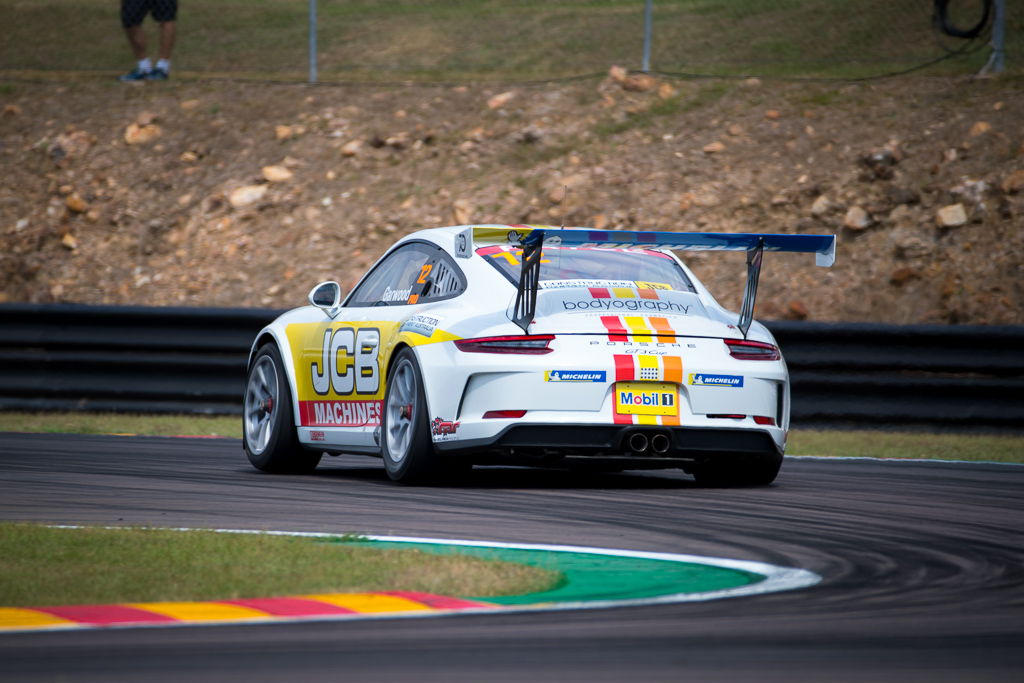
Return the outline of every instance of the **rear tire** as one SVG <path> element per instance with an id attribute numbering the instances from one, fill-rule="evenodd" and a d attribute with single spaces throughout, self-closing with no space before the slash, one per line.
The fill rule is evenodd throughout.
<path id="1" fill-rule="evenodd" d="M 694 470 L 693 475 L 698 484 L 709 487 L 731 487 L 764 486 L 770 485 L 776 478 L 783 462 L 783 456 L 779 454 L 766 454 L 754 456 L 716 459 L 703 464 Z"/>
<path id="2" fill-rule="evenodd" d="M 448 471 L 440 462 L 431 438 L 422 375 L 414 352 L 409 348 L 404 348 L 398 353 L 389 373 L 384 401 L 382 425 L 382 456 L 389 479 L 407 484 L 422 483 L 433 480 Z"/>
<path id="3" fill-rule="evenodd" d="M 275 473 L 307 473 L 314 470 L 322 457 L 322 452 L 305 450 L 298 442 L 293 418 L 291 393 L 280 352 L 275 344 L 269 342 L 259 349 L 249 369 L 243 409 L 243 447 L 251 464 L 259 470 Z"/>

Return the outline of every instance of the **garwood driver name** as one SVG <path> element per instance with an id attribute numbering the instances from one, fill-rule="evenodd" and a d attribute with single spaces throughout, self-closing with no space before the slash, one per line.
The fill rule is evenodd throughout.
<path id="1" fill-rule="evenodd" d="M 621 310 L 634 311 L 645 310 L 661 312 L 671 312 L 686 315 L 690 307 L 668 301 L 639 299 L 617 299 L 603 298 L 597 299 L 574 301 L 562 301 L 564 310 L 569 311 L 598 309 L 603 310 Z"/>

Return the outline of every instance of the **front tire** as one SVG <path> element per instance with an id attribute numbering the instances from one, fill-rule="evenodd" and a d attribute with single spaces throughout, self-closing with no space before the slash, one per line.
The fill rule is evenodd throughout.
<path id="1" fill-rule="evenodd" d="M 292 418 L 292 404 L 291 393 L 280 352 L 275 344 L 269 342 L 259 349 L 250 367 L 247 380 L 243 413 L 243 447 L 252 465 L 263 471 L 275 473 L 307 473 L 313 471 L 321 460 L 322 452 L 304 450 L 298 442 Z"/>

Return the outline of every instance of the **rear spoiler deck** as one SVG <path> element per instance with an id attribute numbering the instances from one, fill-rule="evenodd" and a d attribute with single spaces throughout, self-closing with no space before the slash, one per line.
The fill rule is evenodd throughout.
<path id="1" fill-rule="evenodd" d="M 603 231 L 578 228 L 563 229 L 546 226 L 509 225 L 505 226 L 484 226 L 467 228 L 459 237 L 467 256 L 478 246 L 506 244 L 522 248 L 521 269 L 512 320 L 526 332 L 534 319 L 539 282 L 541 250 L 544 245 L 551 246 L 606 248 L 638 247 L 690 251 L 744 251 L 747 255 L 747 278 L 743 302 L 737 325 L 745 338 L 751 324 L 764 251 L 814 253 L 817 266 L 830 267 L 834 264 L 836 240 L 835 235 L 798 235 L 743 233 L 711 233 L 636 231 Z"/>

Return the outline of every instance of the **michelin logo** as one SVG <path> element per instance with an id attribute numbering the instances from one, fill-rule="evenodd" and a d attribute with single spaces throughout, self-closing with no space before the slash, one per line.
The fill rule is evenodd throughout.
<path id="1" fill-rule="evenodd" d="M 581 371 L 559 370 L 545 371 L 545 382 L 606 382 L 606 371 Z"/>
<path id="2" fill-rule="evenodd" d="M 688 384 L 695 386 L 712 386 L 735 387 L 743 387 L 743 376 L 690 373 Z"/>

